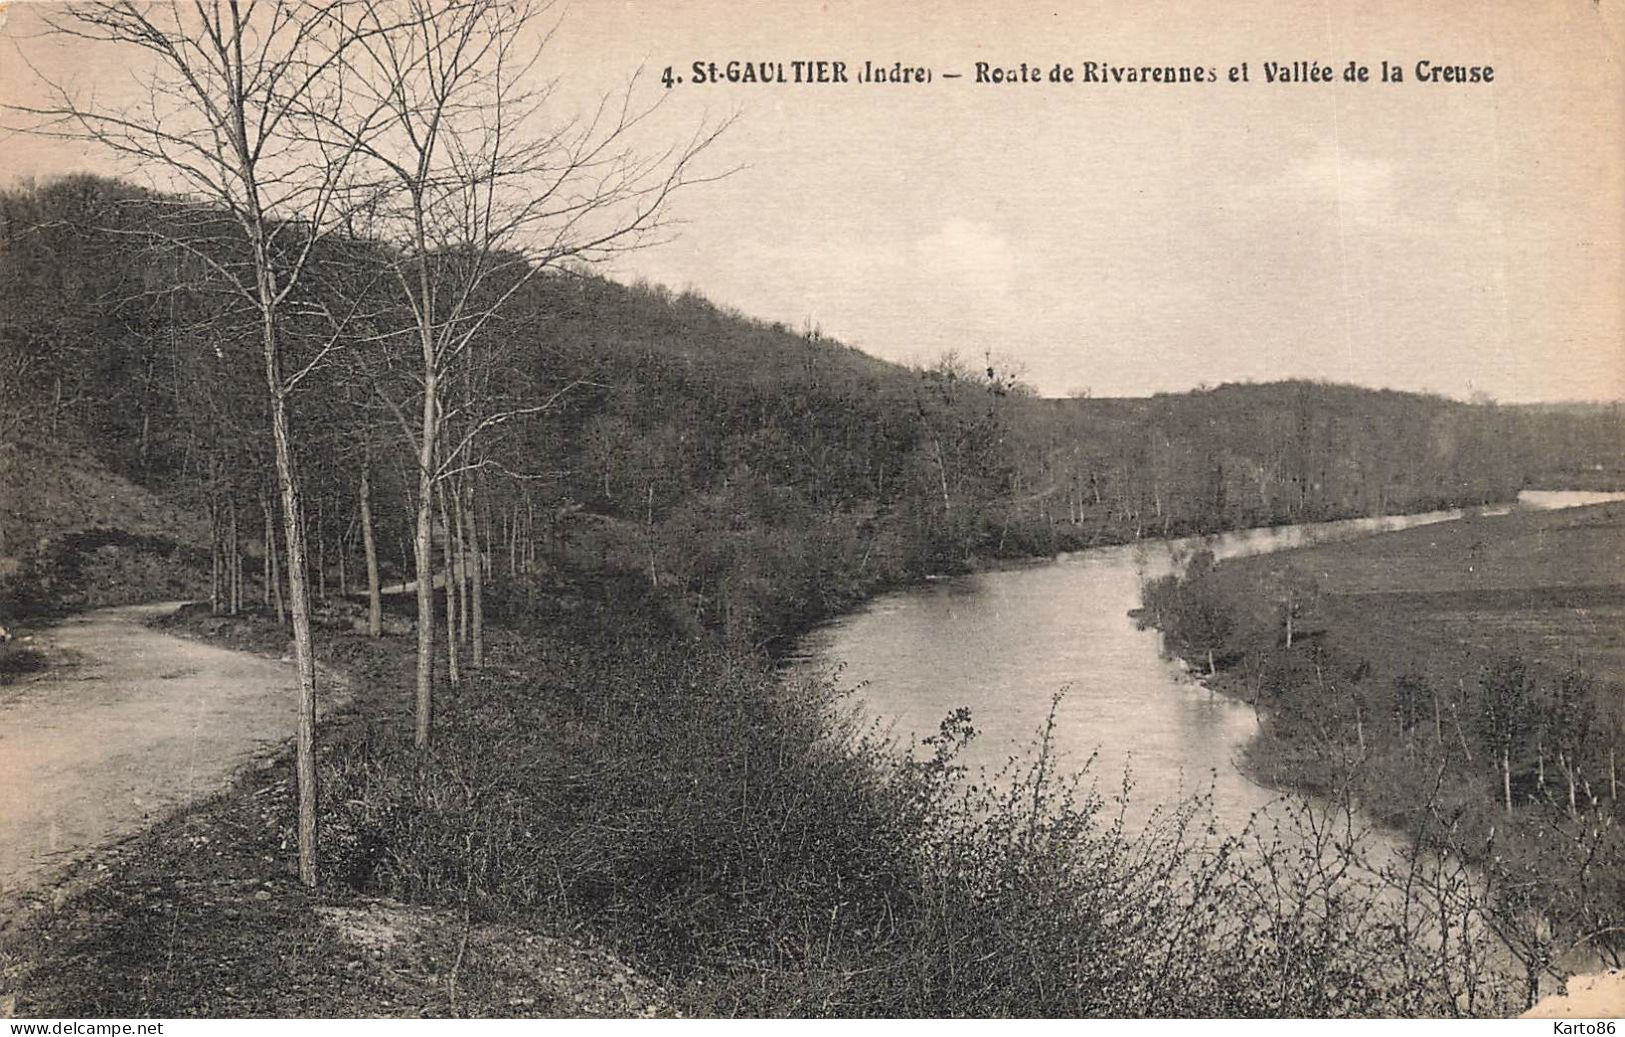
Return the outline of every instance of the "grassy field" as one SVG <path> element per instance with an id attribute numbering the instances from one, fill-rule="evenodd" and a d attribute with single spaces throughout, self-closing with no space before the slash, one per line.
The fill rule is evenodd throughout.
<path id="1" fill-rule="evenodd" d="M 1479 516 L 1351 541 L 1302 549 L 1287 556 L 1259 556 L 1225 564 L 1222 579 L 1235 585 L 1257 582 L 1286 559 L 1313 578 L 1324 596 L 1310 627 L 1378 664 L 1387 661 L 1414 668 L 1457 667 L 1461 656 L 1513 649 L 1548 667 L 1578 666 L 1604 682 L 1625 682 L 1625 502 L 1558 511 L 1530 511 L 1490 517 Z"/>
<path id="2" fill-rule="evenodd" d="M 1362 539 L 1213 564 L 1211 556 L 1198 556 L 1184 574 L 1147 585 L 1147 615 L 1212 687 L 1254 704 L 1263 721 L 1243 763 L 1257 779 L 1275 787 L 1355 799 L 1368 812 L 1421 846 L 1475 863 L 1504 918 L 1545 918 L 1550 929 L 1520 945 L 1532 988 L 1542 975 L 1560 979 L 1564 962 L 1577 969 L 1625 961 L 1625 842 L 1618 782 L 1625 734 L 1625 503 L 1475 517 Z"/>

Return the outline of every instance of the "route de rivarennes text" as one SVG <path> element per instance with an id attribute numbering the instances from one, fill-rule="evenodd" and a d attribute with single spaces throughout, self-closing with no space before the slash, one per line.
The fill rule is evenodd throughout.
<path id="1" fill-rule="evenodd" d="M 1495 69 L 1489 64 L 1469 64 L 1425 58 L 1412 61 L 1382 60 L 1374 64 L 1353 60 L 1340 64 L 1318 60 L 1243 62 L 1232 65 L 1176 64 L 1135 64 L 1092 61 L 1077 63 L 1024 61 L 1008 63 L 978 61 L 961 69 L 949 70 L 895 60 L 889 64 L 865 60 L 860 63 L 831 59 L 761 60 L 696 60 L 683 65 L 666 65 L 660 80 L 669 89 L 683 84 L 780 86 L 868 84 L 885 85 L 924 85 L 939 81 L 961 81 L 979 85 L 1068 85 L 1258 83 L 1268 84 L 1391 83 L 1453 84 L 1487 84 L 1495 81 Z"/>

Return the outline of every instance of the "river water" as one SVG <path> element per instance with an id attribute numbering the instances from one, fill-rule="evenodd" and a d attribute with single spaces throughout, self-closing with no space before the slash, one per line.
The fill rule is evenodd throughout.
<path id="1" fill-rule="evenodd" d="M 1138 629 L 1129 612 L 1139 607 L 1142 581 L 1165 573 L 1202 540 L 1155 540 L 1081 551 L 1041 563 L 950 578 L 875 599 L 864 608 L 813 631 L 801 642 L 797 665 L 819 671 L 838 670 L 840 684 L 855 688 L 860 707 L 904 743 L 934 734 L 943 718 L 958 707 L 968 707 L 979 733 L 960 761 L 993 774 L 1011 757 L 1029 757 L 1057 692 L 1064 692 L 1055 712 L 1054 743 L 1060 769 L 1087 772 L 1107 791 L 1116 791 L 1126 771 L 1133 781 L 1128 820 L 1137 826 L 1158 806 L 1209 792 L 1218 823 L 1231 832 L 1278 801 L 1278 794 L 1249 781 L 1235 762 L 1258 725 L 1251 707 L 1209 692 L 1162 650 L 1158 631 Z M 1462 510 L 1237 531 L 1205 539 L 1219 559 L 1341 540 L 1461 518 Z M 1525 492 L 1516 507 L 1559 508 L 1623 498 L 1625 494 Z"/>
<path id="2" fill-rule="evenodd" d="M 1202 839 L 1210 848 L 1226 834 L 1242 837 L 1261 876 L 1265 860 L 1314 859 L 1352 862 L 1347 880 L 1371 891 L 1372 919 L 1386 918 L 1425 959 L 1445 959 L 1439 948 L 1452 946 L 1462 957 L 1444 962 L 1442 982 L 1461 1012 L 1497 1014 L 1520 1009 L 1525 973 L 1506 947 L 1490 938 L 1474 906 L 1482 903 L 1482 881 L 1473 869 L 1429 856 L 1437 892 L 1420 895 L 1405 880 L 1412 859 L 1397 837 L 1361 819 L 1253 784 L 1236 762 L 1259 724 L 1252 708 L 1208 691 L 1176 660 L 1165 656 L 1158 631 L 1138 629 L 1130 613 L 1140 606 L 1143 581 L 1170 572 L 1194 547 L 1206 545 L 1221 559 L 1342 540 L 1462 518 L 1463 510 L 1247 530 L 1201 539 L 1163 540 L 1080 551 L 1039 563 L 945 579 L 882 597 L 804 637 L 794 665 L 803 670 L 837 673 L 840 685 L 854 689 L 859 709 L 904 744 L 936 733 L 945 715 L 966 706 L 979 733 L 959 760 L 995 782 L 1008 761 L 1029 762 L 1058 691 L 1052 736 L 1057 773 L 1075 773 L 1110 797 L 1128 774 L 1133 784 L 1123 816 L 1129 836 L 1197 796 L 1214 827 Z M 1518 508 L 1553 509 L 1625 499 L 1625 493 L 1526 492 L 1515 505 L 1478 509 L 1484 515 Z M 1467 976 L 1489 981 L 1475 1002 Z M 1340 859 L 1337 841 L 1348 840 L 1353 856 Z M 1320 895 L 1313 883 L 1303 891 L 1312 900 Z M 1577 959 L 1566 971 L 1589 967 Z"/>

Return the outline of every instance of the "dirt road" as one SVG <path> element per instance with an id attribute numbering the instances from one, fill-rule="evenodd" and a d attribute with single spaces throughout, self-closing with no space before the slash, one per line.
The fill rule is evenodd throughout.
<path id="1" fill-rule="evenodd" d="M 150 618 L 178 607 L 174 603 L 109 608 L 74 616 L 42 636 L 79 657 L 79 662 L 11 687 L 0 707 L 0 900 L 41 885 L 56 868 L 145 827 L 169 810 L 221 788 L 236 768 L 293 734 L 295 726 L 294 666 L 171 636 L 143 626 Z"/>

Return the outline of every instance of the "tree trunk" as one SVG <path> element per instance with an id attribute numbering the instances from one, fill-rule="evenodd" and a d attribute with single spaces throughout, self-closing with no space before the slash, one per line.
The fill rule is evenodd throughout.
<path id="1" fill-rule="evenodd" d="M 1574 769 L 1565 762 L 1564 767 L 1567 782 L 1568 800 L 1568 807 L 1571 818 L 1578 818 L 1576 795 L 1576 782 Z"/>
<path id="2" fill-rule="evenodd" d="M 348 528 L 341 534 L 336 555 L 336 562 L 339 598 L 346 600 L 349 596 L 349 588 L 347 576 L 347 554 L 352 548 L 351 533 L 353 526 Z"/>
<path id="3" fill-rule="evenodd" d="M 268 579 L 271 599 L 274 603 L 277 622 L 282 625 L 287 619 L 287 611 L 282 586 L 281 568 L 276 543 L 274 512 L 272 503 L 268 499 L 263 501 L 266 519 L 267 547 L 267 555 L 269 570 Z"/>
<path id="4" fill-rule="evenodd" d="M 527 499 L 526 505 L 525 538 L 523 544 L 521 571 L 527 574 L 534 572 L 536 560 L 535 547 L 535 528 L 534 503 Z"/>
<path id="5" fill-rule="evenodd" d="M 271 600 L 276 602 L 276 623 L 288 623 L 288 602 L 283 596 L 283 564 L 276 554 L 276 518 L 271 516 Z M 271 503 L 266 502 L 267 515 L 271 515 Z M 283 538 L 283 545 L 289 542 L 285 532 Z"/>
<path id="6" fill-rule="evenodd" d="M 471 639 L 469 596 L 470 575 L 466 533 L 467 519 L 464 509 L 461 489 L 453 482 L 443 494 L 443 504 L 449 497 L 449 514 L 452 524 L 448 532 L 451 539 L 447 542 L 456 545 L 452 560 L 452 568 L 457 587 L 457 635 L 461 645 L 467 645 Z"/>
<path id="7" fill-rule="evenodd" d="M 468 492 L 468 500 L 465 514 L 467 521 L 467 548 L 472 559 L 471 576 L 471 667 L 477 670 L 483 666 L 484 653 L 483 623 L 485 566 L 483 552 L 481 548 L 482 540 L 478 526 L 479 515 L 476 488 L 471 480 Z"/>
<path id="8" fill-rule="evenodd" d="M 446 532 L 443 547 L 444 577 L 445 581 L 446 639 L 448 662 L 448 681 L 455 688 L 461 681 L 457 626 L 457 585 L 454 561 L 455 551 L 454 538 L 444 499 L 445 492 L 443 488 L 439 495 L 439 507 L 441 523 Z"/>
<path id="9" fill-rule="evenodd" d="M 314 750 L 316 675 L 309 612 L 309 596 L 305 570 L 306 554 L 299 485 L 297 481 L 281 367 L 281 356 L 272 301 L 276 296 L 275 286 L 268 280 L 269 261 L 259 264 L 265 375 L 268 384 L 277 477 L 282 500 L 290 602 L 292 610 L 294 651 L 298 680 L 298 717 L 295 766 L 298 802 L 298 851 L 300 880 L 306 887 L 317 883 L 317 795 Z M 278 601 L 280 614 L 281 598 L 279 582 Z"/>
<path id="10" fill-rule="evenodd" d="M 525 547 L 526 557 L 525 563 L 527 572 L 534 574 L 541 572 L 538 558 L 539 544 L 539 535 L 536 531 L 534 511 L 527 521 L 527 539 Z M 553 542 L 557 544 L 559 537 L 560 524 L 561 520 L 557 520 L 549 528 L 549 533 L 554 538 Z"/>
<path id="11" fill-rule="evenodd" d="M 272 591 L 275 581 L 273 577 L 274 556 L 276 549 L 273 521 L 269 504 L 262 495 L 260 502 L 262 511 L 265 519 L 263 539 L 264 547 L 262 558 L 262 605 L 268 608 L 272 600 Z"/>
<path id="12" fill-rule="evenodd" d="M 144 473 L 148 471 L 148 455 L 150 431 L 150 392 L 151 364 L 149 360 L 148 366 L 147 381 L 143 387 L 141 408 L 142 416 L 138 447 L 139 467 Z"/>
<path id="13" fill-rule="evenodd" d="M 228 557 L 227 561 L 229 614 L 235 615 L 239 614 L 242 603 L 242 570 L 237 507 L 234 496 L 228 502 Z"/>
<path id="14" fill-rule="evenodd" d="M 371 466 L 370 449 L 364 450 L 358 495 L 360 500 L 360 517 L 367 574 L 368 604 L 368 636 L 375 638 L 382 637 L 381 611 L 381 583 L 370 501 L 370 472 Z"/>
<path id="15" fill-rule="evenodd" d="M 222 610 L 222 550 L 218 500 L 211 498 L 208 509 L 211 538 L 211 564 L 210 609 L 212 614 L 219 614 Z"/>
<path id="16" fill-rule="evenodd" d="M 514 577 L 518 575 L 518 547 L 519 509 L 516 503 L 512 512 L 507 518 L 508 557 L 509 561 L 509 576 Z"/>
<path id="17" fill-rule="evenodd" d="M 471 538 L 471 544 L 487 545 L 498 542 L 497 520 L 484 506 L 477 503 L 475 491 L 471 483 L 471 494 L 469 504 L 470 513 L 476 522 L 477 536 Z M 477 560 L 482 568 L 482 577 L 488 580 L 494 578 L 495 568 L 495 559 L 493 553 L 482 548 L 478 550 Z"/>
<path id="18" fill-rule="evenodd" d="M 1429 690 L 1432 701 L 1435 724 L 1436 740 L 1436 747 L 1442 747 L 1442 719 L 1438 692 L 1430 683 Z"/>
<path id="19" fill-rule="evenodd" d="M 1504 802 L 1506 812 L 1510 815 L 1513 809 L 1510 779 L 1510 768 L 1509 749 L 1503 746 L 1501 762 L 1502 766 Z"/>
<path id="20" fill-rule="evenodd" d="M 433 498 L 436 481 L 436 440 L 438 429 L 436 386 L 430 345 L 425 343 L 425 382 L 419 459 L 417 509 L 413 550 L 417 587 L 417 637 L 415 727 L 415 744 L 419 749 L 427 747 L 430 739 L 433 690 L 434 638 L 433 564 L 432 553 Z"/>
<path id="21" fill-rule="evenodd" d="M 318 498 L 317 513 L 317 547 L 316 554 L 317 598 L 323 602 L 327 601 L 326 584 L 326 547 L 325 526 L 323 520 L 323 510 Z"/>

